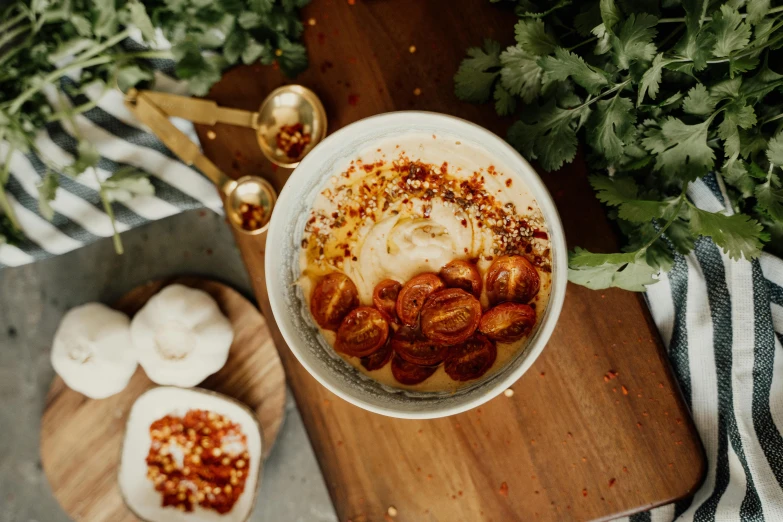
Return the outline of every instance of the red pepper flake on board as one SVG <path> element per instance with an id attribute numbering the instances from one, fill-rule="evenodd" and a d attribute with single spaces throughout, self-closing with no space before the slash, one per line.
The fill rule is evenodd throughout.
<path id="1" fill-rule="evenodd" d="M 349 94 L 348 99 L 349 106 L 350 105 L 355 107 L 358 103 L 359 99 L 359 95 L 357 94 Z"/>
<path id="2" fill-rule="evenodd" d="M 616 480 L 615 478 L 611 478 L 609 481 L 608 485 L 609 487 L 610 488 L 614 486 L 616 482 Z"/>
<path id="3" fill-rule="evenodd" d="M 586 488 L 582 490 L 582 493 L 583 497 L 587 497 L 588 496 L 588 492 Z"/>
<path id="4" fill-rule="evenodd" d="M 507 484 L 505 481 L 501 483 L 499 490 L 499 494 L 505 497 L 508 497 L 508 489 L 509 489 Z"/>
<path id="5" fill-rule="evenodd" d="M 154 484 L 155 489 L 162 494 L 162 506 L 175 506 L 179 511 L 192 512 L 195 505 L 223 514 L 230 511 L 244 490 L 250 457 L 247 451 L 247 440 L 239 425 L 225 417 L 205 410 L 190 410 L 182 417 L 168 415 L 150 424 L 151 445 L 146 460 L 148 477 Z"/>
<path id="6" fill-rule="evenodd" d="M 627 388 L 623 385 L 622 384 L 621 388 L 623 395 L 628 395 L 629 393 Z"/>

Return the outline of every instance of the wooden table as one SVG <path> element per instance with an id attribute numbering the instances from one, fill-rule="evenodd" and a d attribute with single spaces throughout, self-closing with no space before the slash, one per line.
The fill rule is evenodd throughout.
<path id="1" fill-rule="evenodd" d="M 701 445 L 668 366 L 664 351 L 641 295 L 616 290 L 592 291 L 570 284 L 559 324 L 541 358 L 513 387 L 514 397 L 500 396 L 480 408 L 452 417 L 429 421 L 398 420 L 368 413 L 338 398 L 317 383 L 294 358 L 272 319 L 269 324 L 341 522 L 388 521 L 387 508 L 395 506 L 398 521 L 482 521 L 608 519 L 670 502 L 693 493 L 704 475 L 705 461 Z M 296 81 L 319 93 L 330 119 L 329 132 L 365 117 L 392 110 L 419 109 L 457 115 L 504 135 L 511 120 L 497 117 L 492 107 L 467 104 L 454 98 L 452 78 L 466 49 L 491 36 L 507 45 L 513 42 L 513 13 L 485 0 L 316 0 L 302 13 L 311 65 Z M 569 244 L 607 251 L 618 248 L 615 235 L 587 182 L 584 162 L 580 159 L 557 174 L 542 174 L 562 215 Z M 206 153 L 230 175 L 261 174 L 281 189 L 290 171 L 275 168 L 263 158 L 252 131 L 218 125 L 211 140 L 203 127 L 198 130 Z M 271 67 L 234 68 L 209 95 L 221 105 L 254 110 L 270 90 L 290 81 Z M 265 238 L 237 237 L 261 310 L 271 320 L 264 276 Z"/>

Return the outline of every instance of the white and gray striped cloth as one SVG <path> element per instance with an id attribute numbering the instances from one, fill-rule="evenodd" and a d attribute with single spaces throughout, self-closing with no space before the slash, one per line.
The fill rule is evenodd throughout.
<path id="1" fill-rule="evenodd" d="M 647 300 L 668 351 L 669 357 L 705 448 L 708 465 L 705 481 L 693 498 L 624 519 L 631 522 L 706 521 L 783 521 L 783 386 L 783 261 L 766 253 L 754 261 L 732 261 L 710 240 L 701 237 L 690 255 L 676 257 L 674 268 L 647 291 Z M 732 213 L 721 179 L 713 175 L 691 184 L 688 194 L 693 203 L 705 210 Z"/>
<path id="2" fill-rule="evenodd" d="M 62 103 L 77 106 L 91 101 L 97 103 L 95 107 L 74 117 L 78 133 L 66 121 L 51 123 L 39 132 L 35 141 L 39 154 L 15 152 L 10 159 L 10 178 L 5 188 L 26 237 L 19 245 L 0 244 L 0 267 L 17 266 L 64 253 L 113 234 L 111 223 L 103 208 L 99 194 L 99 185 L 93 173 L 86 172 L 76 178 L 58 173 L 59 187 L 52 205 L 54 215 L 51 221 L 45 220 L 38 207 L 38 184 L 47 172 L 46 164 L 65 165 L 72 163 L 77 151 L 77 135 L 93 143 L 100 155 L 97 172 L 98 177 L 103 180 L 122 167 L 133 166 L 149 173 L 156 194 L 149 196 L 139 196 L 125 203 L 115 202 L 113 207 L 119 232 L 190 209 L 206 207 L 222 213 L 222 206 L 217 191 L 208 179 L 182 163 L 152 134 L 145 129 L 124 106 L 122 94 L 118 89 L 105 91 L 97 85 L 74 97 L 61 89 L 59 96 L 53 85 L 44 91 L 55 109 L 62 109 Z M 156 89 L 183 93 L 184 85 L 159 71 L 156 75 Z M 179 120 L 173 123 L 197 140 L 191 123 Z M 0 140 L 0 160 L 4 160 L 8 151 L 8 144 Z M 64 78 L 63 83 L 74 82 L 69 78 Z"/>

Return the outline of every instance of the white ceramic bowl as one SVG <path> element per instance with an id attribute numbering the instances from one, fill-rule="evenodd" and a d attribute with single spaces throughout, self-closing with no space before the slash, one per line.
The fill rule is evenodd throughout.
<path id="1" fill-rule="evenodd" d="M 266 280 L 273 313 L 287 343 L 302 365 L 326 388 L 353 404 L 373 412 L 400 418 L 435 418 L 455 414 L 475 407 L 495 397 L 520 378 L 540 354 L 551 335 L 561 310 L 567 283 L 567 250 L 561 222 L 551 197 L 538 175 L 524 158 L 501 138 L 483 128 L 461 119 L 437 113 L 404 111 L 378 115 L 353 123 L 329 136 L 309 153 L 292 174 L 281 193 L 272 215 L 266 244 Z M 479 147 L 525 185 L 539 204 L 549 231 L 553 261 L 550 302 L 526 349 L 517 354 L 499 371 L 455 393 L 419 393 L 397 390 L 381 385 L 353 368 L 333 352 L 319 333 L 306 306 L 301 289 L 293 283 L 300 277 L 299 264 L 300 245 L 312 202 L 325 185 L 363 151 L 396 137 L 407 138 L 413 134 L 437 135 L 439 142 L 457 147 L 456 142 Z"/>

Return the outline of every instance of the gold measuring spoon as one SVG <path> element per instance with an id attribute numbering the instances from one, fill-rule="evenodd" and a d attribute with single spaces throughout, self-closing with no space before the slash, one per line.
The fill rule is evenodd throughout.
<path id="1" fill-rule="evenodd" d="M 168 119 L 168 116 L 178 116 L 201 123 L 205 123 L 198 113 L 193 117 L 197 109 L 184 113 L 176 109 L 172 112 L 157 103 L 161 93 L 131 89 L 125 95 L 125 103 L 138 119 L 149 127 L 171 151 L 177 155 L 187 165 L 194 166 L 211 180 L 224 196 L 224 206 L 230 222 L 234 228 L 244 234 L 253 235 L 261 234 L 267 229 L 276 199 L 276 193 L 273 187 L 265 180 L 257 176 L 245 176 L 235 181 L 227 176 L 201 152 L 199 147 L 194 143 Z M 232 109 L 222 109 L 215 106 L 219 112 L 220 120 L 244 117 L 246 113 Z M 196 108 L 207 102 L 183 97 L 173 96 L 191 102 Z M 174 105 L 181 108 L 187 105 Z"/>
<path id="2" fill-rule="evenodd" d="M 258 112 L 253 112 L 235 109 L 220 107 L 213 101 L 192 98 L 154 91 L 143 91 L 145 95 L 167 115 L 179 117 L 197 123 L 213 125 L 217 122 L 255 129 L 259 146 L 264 154 L 271 162 L 286 168 L 294 168 L 309 151 L 325 137 L 327 126 L 327 117 L 323 106 L 316 94 L 311 90 L 299 85 L 287 85 L 272 91 L 262 103 Z"/>

